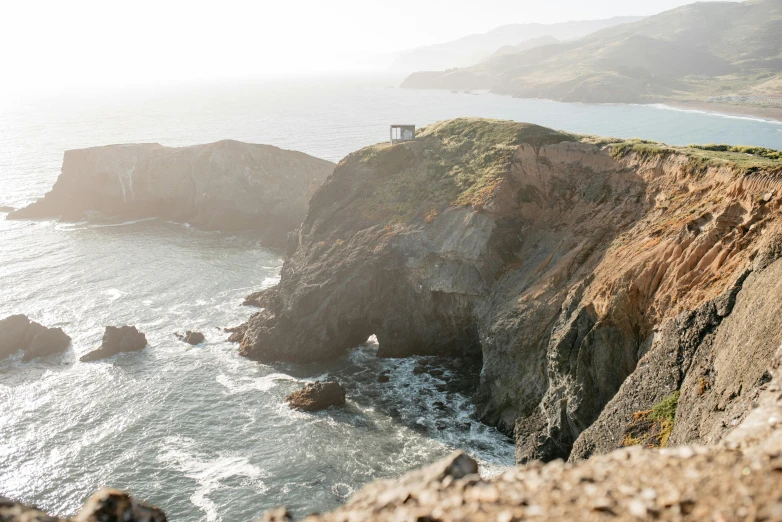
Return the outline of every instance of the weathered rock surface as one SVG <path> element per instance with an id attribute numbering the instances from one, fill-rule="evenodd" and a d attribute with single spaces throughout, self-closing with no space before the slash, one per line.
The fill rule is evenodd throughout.
<path id="1" fill-rule="evenodd" d="M 346 403 L 345 389 L 337 382 L 315 382 L 313 383 L 307 383 L 303 389 L 289 395 L 286 400 L 291 408 L 309 412 L 321 411 L 332 406 L 340 406 Z"/>
<path id="2" fill-rule="evenodd" d="M 28 361 L 38 357 L 43 357 L 63 352 L 70 346 L 71 338 L 60 328 L 48 328 L 36 322 L 30 320 L 25 315 L 12 315 L 0 321 L 0 359 L 5 358 L 21 350 L 24 354 L 23 360 Z"/>
<path id="3" fill-rule="evenodd" d="M 136 326 L 125 326 L 119 327 L 107 326 L 102 341 L 101 348 L 88 353 L 80 358 L 80 362 L 87 362 L 105 359 L 124 352 L 134 352 L 143 350 L 147 345 L 147 341 L 145 335 L 137 330 Z"/>
<path id="4" fill-rule="evenodd" d="M 191 331 L 187 331 L 183 334 L 181 333 L 177 333 L 176 336 L 180 341 L 185 342 L 194 346 L 202 343 L 205 341 L 205 337 L 203 333 Z"/>
<path id="5" fill-rule="evenodd" d="M 116 145 L 69 151 L 65 153 L 61 174 L 51 192 L 33 204 L 9 214 L 8 219 L 20 219 L 61 216 L 66 220 L 81 219 L 87 211 L 99 211 L 107 215 L 134 218 L 151 216 L 189 223 L 200 228 L 223 230 L 258 230 L 267 244 L 284 246 L 288 233 L 298 227 L 305 217 L 309 200 L 315 189 L 334 169 L 333 163 L 293 151 L 283 150 L 275 147 L 225 140 L 216 143 L 178 148 L 170 148 L 155 144 Z"/>
<path id="6" fill-rule="evenodd" d="M 466 358 L 482 354 L 481 384 L 475 399 L 479 418 L 516 437 L 518 461 L 566 459 L 580 434 L 592 426 L 646 354 L 668 367 L 637 378 L 645 384 L 644 401 L 651 402 L 684 385 L 678 417 L 696 409 L 685 382 L 686 362 L 717 316 L 726 321 L 724 345 L 729 345 L 728 330 L 739 332 L 748 319 L 725 319 L 733 307 L 717 299 L 740 283 L 782 221 L 782 162 L 760 158 L 748 164 L 747 154 L 710 154 L 700 148 L 675 149 L 656 144 L 606 142 L 519 123 L 460 119 L 429 126 L 411 143 L 372 146 L 345 158 L 311 201 L 310 212 L 290 245 L 279 285 L 250 297 L 262 310 L 232 334 L 244 356 L 264 361 L 307 362 L 334 358 L 376 334 L 380 356 L 445 355 Z M 729 351 L 729 360 L 750 357 L 755 365 L 778 339 L 775 327 L 756 329 L 757 339 Z M 742 381 L 742 395 L 750 398 L 761 382 L 753 365 L 745 382 L 726 371 L 719 393 Z M 774 316 L 776 296 L 756 300 L 764 318 Z M 696 441 L 703 435 L 683 435 L 685 423 L 676 428 L 670 442 Z M 611 432 L 601 435 L 617 442 L 626 426 L 612 420 Z M 654 335 L 679 316 L 680 325 L 671 324 L 670 343 Z M 693 416 L 732 423 L 736 417 L 703 414 Z M 665 358 L 676 347 L 676 362 Z M 704 359 L 702 373 L 712 364 Z"/>
<path id="7" fill-rule="evenodd" d="M 767 230 L 767 239 L 752 267 L 739 275 L 733 284 L 718 298 L 708 301 L 692 312 L 685 312 L 665 322 L 656 334 L 650 350 L 640 361 L 636 370 L 625 382 L 594 424 L 582 433 L 575 444 L 570 459 L 575 460 L 607 452 L 622 446 L 621 430 L 629 424 L 635 413 L 649 410 L 672 392 L 680 391 L 676 417 L 668 444 L 674 445 L 692 443 L 717 443 L 748 414 L 770 377 L 767 365 L 782 342 L 782 257 L 776 248 L 782 243 L 782 233 L 778 230 Z"/>
<path id="8" fill-rule="evenodd" d="M 7 522 L 166 522 L 167 518 L 161 510 L 135 500 L 125 493 L 113 489 L 103 488 L 90 497 L 83 507 L 75 517 L 65 519 L 51 516 L 33 507 L 5 499 L 0 498 L 0 520 Z"/>

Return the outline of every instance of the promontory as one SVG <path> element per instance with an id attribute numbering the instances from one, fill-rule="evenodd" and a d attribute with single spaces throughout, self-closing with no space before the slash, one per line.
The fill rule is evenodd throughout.
<path id="1" fill-rule="evenodd" d="M 79 220 L 92 211 L 123 218 L 157 217 L 190 224 L 199 228 L 222 230 L 258 230 L 267 245 L 283 245 L 289 231 L 295 230 L 304 219 L 311 194 L 334 169 L 333 163 L 298 152 L 285 150 L 272 146 L 225 140 L 216 143 L 176 148 L 167 147 L 157 144 L 136 144 L 114 145 L 66 151 L 60 175 L 51 192 L 31 205 L 11 213 L 9 219 L 60 217 L 67 220 Z"/>
<path id="2" fill-rule="evenodd" d="M 773 150 L 722 145 L 673 147 L 651 142 L 602 139 L 573 135 L 523 123 L 459 118 L 425 127 L 412 142 L 371 146 L 346 157 L 313 197 L 307 217 L 288 249 L 279 284 L 255 298 L 262 309 L 242 328 L 241 354 L 258 360 L 304 362 L 334 359 L 376 334 L 380 356 L 447 355 L 481 363 L 481 384 L 475 400 L 477 417 L 515 437 L 517 461 L 582 459 L 633 443 L 650 446 L 718 442 L 743 419 L 769 378 L 768 364 L 782 340 L 782 154 Z"/>

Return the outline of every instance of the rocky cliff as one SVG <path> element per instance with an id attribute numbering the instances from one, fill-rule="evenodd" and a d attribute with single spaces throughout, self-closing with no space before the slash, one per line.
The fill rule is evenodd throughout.
<path id="1" fill-rule="evenodd" d="M 410 143 L 368 147 L 345 158 L 313 197 L 307 218 L 289 246 L 280 284 L 254 298 L 263 309 L 236 333 L 245 357 L 302 362 L 334 358 L 376 334 L 380 356 L 401 357 L 417 354 L 464 356 L 482 354 L 481 386 L 475 399 L 478 417 L 516 437 L 518 462 L 589 456 L 641 440 L 624 434 L 638 420 L 658 443 L 716 442 L 738 423 L 755 395 L 767 381 L 766 365 L 782 338 L 778 320 L 782 187 L 782 165 L 774 151 L 758 149 L 733 151 L 712 147 L 675 148 L 649 142 L 606 140 L 570 135 L 527 124 L 463 119 L 431 125 Z M 679 392 L 675 417 L 657 419 L 649 412 L 674 392 Z"/>
<path id="2" fill-rule="evenodd" d="M 314 190 L 333 170 L 334 164 L 298 152 L 283 150 L 275 147 L 226 140 L 211 144 L 177 148 L 170 148 L 155 144 L 116 145 L 69 151 L 65 153 L 61 174 L 53 188 L 45 197 L 27 207 L 11 213 L 9 219 L 18 219 L 61 216 L 66 219 L 79 219 L 88 211 L 98 211 L 108 215 L 134 218 L 154 216 L 192 224 L 200 228 L 225 230 L 252 229 L 261 231 L 268 244 L 283 244 L 288 232 L 297 229 L 305 217 L 309 200 Z"/>

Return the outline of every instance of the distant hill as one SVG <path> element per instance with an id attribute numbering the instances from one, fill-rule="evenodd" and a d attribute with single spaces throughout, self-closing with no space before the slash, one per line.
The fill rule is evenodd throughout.
<path id="1" fill-rule="evenodd" d="M 706 2 L 692 4 L 635 22 L 606 29 L 575 41 L 556 43 L 510 53 L 502 53 L 472 67 L 442 72 L 419 72 L 408 77 L 402 86 L 412 88 L 489 89 L 496 93 L 578 102 L 654 102 L 667 100 L 721 103 L 739 103 L 772 107 L 782 106 L 782 0 L 755 0 L 743 2 Z"/>
<path id="2" fill-rule="evenodd" d="M 497 57 L 512 54 L 547 45 L 562 43 L 558 39 L 550 35 L 546 35 L 538 38 L 534 38 L 517 45 L 509 45 L 499 48 L 496 52 L 489 56 L 486 60 L 490 60 Z"/>
<path id="3" fill-rule="evenodd" d="M 621 24 L 637 21 L 642 17 L 615 17 L 610 19 L 581 21 L 575 21 L 553 24 L 513 24 L 499 27 L 485 33 L 470 35 L 450 42 L 413 49 L 396 53 L 390 67 L 391 71 L 408 73 L 421 70 L 443 70 L 451 68 L 471 66 L 490 56 L 502 47 L 522 45 L 526 42 L 546 37 L 552 37 L 557 40 L 569 40 L 582 37 L 600 30 Z"/>

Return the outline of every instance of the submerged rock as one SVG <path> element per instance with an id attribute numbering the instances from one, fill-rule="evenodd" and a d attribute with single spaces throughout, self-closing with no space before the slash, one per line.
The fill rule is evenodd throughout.
<path id="1" fill-rule="evenodd" d="M 195 346 L 204 342 L 205 341 L 205 337 L 203 333 L 190 331 L 186 331 L 184 334 L 178 333 L 175 334 L 179 340 Z"/>
<path id="2" fill-rule="evenodd" d="M 286 400 L 291 408 L 309 412 L 313 412 L 323 410 L 333 406 L 340 406 L 346 403 L 345 390 L 338 382 L 315 382 L 313 383 L 307 383 L 303 389 L 289 395 Z"/>
<path id="3" fill-rule="evenodd" d="M 38 357 L 53 355 L 66 351 L 72 339 L 60 328 L 48 328 L 36 322 L 32 321 L 25 315 L 12 315 L 0 321 L 0 359 L 7 357 L 20 350 L 24 353 L 23 360 L 28 361 Z"/>
<path id="4" fill-rule="evenodd" d="M 114 356 L 119 353 L 141 351 L 147 346 L 147 341 L 145 335 L 137 330 L 136 326 L 126 326 L 118 327 L 108 326 L 106 328 L 100 348 L 85 355 L 80 358 L 80 362 L 87 362 L 99 360 Z"/>
<path id="5" fill-rule="evenodd" d="M 61 174 L 51 191 L 36 202 L 7 216 L 10 220 L 60 216 L 69 220 L 83 219 L 86 211 L 99 211 L 106 215 L 133 219 L 141 217 L 157 217 L 191 224 L 200 228 L 214 230 L 258 230 L 264 243 L 281 247 L 286 244 L 288 233 L 298 227 L 305 217 L 309 200 L 313 192 L 333 170 L 335 164 L 299 152 L 283 150 L 273 146 L 250 144 L 226 139 L 216 143 L 177 148 L 170 148 L 155 144 L 126 144 L 65 151 Z"/>

